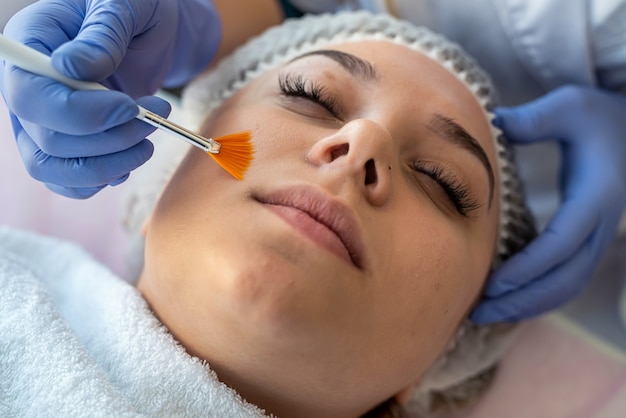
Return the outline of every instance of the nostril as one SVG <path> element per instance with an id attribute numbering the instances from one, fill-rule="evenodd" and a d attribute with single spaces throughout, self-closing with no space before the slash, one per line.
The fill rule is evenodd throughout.
<path id="1" fill-rule="evenodd" d="M 347 155 L 349 151 L 349 145 L 348 143 L 344 143 L 336 146 L 331 149 L 330 152 L 331 161 L 333 161 L 340 157 L 344 155 Z"/>
<path id="2" fill-rule="evenodd" d="M 365 185 L 376 183 L 377 180 L 377 176 L 375 163 L 373 159 L 369 159 L 365 164 Z"/>

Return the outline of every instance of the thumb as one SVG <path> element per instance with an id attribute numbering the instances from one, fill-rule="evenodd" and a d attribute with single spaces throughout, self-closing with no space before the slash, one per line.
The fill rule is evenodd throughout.
<path id="1" fill-rule="evenodd" d="M 568 113 L 566 109 L 567 105 L 567 94 L 566 89 L 560 89 L 547 94 L 535 100 L 519 106 L 506 108 L 502 107 L 494 109 L 496 116 L 494 124 L 500 128 L 511 142 L 521 144 L 558 139 L 567 135 L 565 131 L 569 125 L 562 120 Z"/>
<path id="2" fill-rule="evenodd" d="M 79 32 L 73 40 L 65 43 L 52 52 L 51 58 L 53 66 L 59 71 L 69 77 L 80 80 L 91 81 L 100 81 L 112 74 L 121 62 L 134 35 L 135 16 L 124 6 L 125 2 L 105 2 L 90 2 Z"/>

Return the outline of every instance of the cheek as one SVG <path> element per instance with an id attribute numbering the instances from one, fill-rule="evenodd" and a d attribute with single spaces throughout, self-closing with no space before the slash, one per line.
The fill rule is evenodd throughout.
<path id="1" fill-rule="evenodd" d="M 466 265 L 470 255 L 458 233 L 448 226 L 431 222 L 425 222 L 418 225 L 404 223 L 404 228 L 395 229 L 394 240 L 389 242 L 389 255 L 394 261 L 378 283 L 379 287 L 374 290 L 375 303 L 370 304 L 373 309 L 369 313 L 370 327 L 378 330 L 376 340 L 380 342 L 375 351 L 375 356 L 383 356 L 388 359 L 384 366 L 391 375 L 403 378 L 407 382 L 422 374 L 443 351 L 469 306 L 475 294 L 478 280 L 469 272 Z"/>
<path id="2" fill-rule="evenodd" d="M 253 163 L 267 158 L 279 156 L 287 153 L 296 147 L 306 144 L 305 140 L 310 134 L 310 126 L 300 122 L 294 114 L 271 103 L 265 104 L 241 105 L 234 111 L 224 111 L 207 120 L 201 132 L 208 136 L 221 136 L 238 131 L 247 130 L 251 132 L 255 152 Z"/>
<path id="3" fill-rule="evenodd" d="M 494 205 L 487 214 L 476 220 L 469 222 L 453 220 L 421 198 L 417 201 L 408 198 L 395 211 L 391 221 L 380 228 L 379 235 L 387 241 L 379 251 L 389 255 L 385 265 L 390 277 L 400 281 L 403 287 L 408 290 L 407 295 L 398 290 L 398 299 L 406 298 L 408 305 L 413 297 L 419 301 L 420 315 L 430 315 L 443 318 L 450 318 L 454 324 L 463 317 L 477 297 L 485 281 L 491 265 L 496 241 L 498 206 Z M 385 252 L 384 247 L 390 248 Z"/>
<path id="4" fill-rule="evenodd" d="M 404 269 L 398 274 L 404 278 L 407 287 L 413 291 L 408 293 L 418 300 L 422 315 L 431 316 L 435 322 L 449 317 L 454 320 L 467 302 L 467 295 L 472 294 L 477 280 L 472 278 L 474 274 L 470 266 L 472 258 L 463 238 L 454 230 L 445 226 L 432 225 L 421 225 L 422 233 L 420 238 L 412 236 L 414 244 L 403 251 Z"/>
<path id="5" fill-rule="evenodd" d="M 434 353 L 445 346 L 447 340 L 465 315 L 478 294 L 485 277 L 484 265 L 488 264 L 490 257 L 489 252 L 477 251 L 464 231 L 448 222 L 438 222 L 432 219 L 428 221 L 418 222 L 405 221 L 394 229 L 394 240 L 388 242 L 389 248 L 387 253 L 394 263 L 389 262 L 380 293 L 386 292 L 388 296 L 382 304 L 389 312 L 380 312 L 383 317 L 392 312 L 400 340 L 408 335 L 412 335 L 412 340 L 408 345 L 410 355 L 410 347 L 431 347 Z"/>

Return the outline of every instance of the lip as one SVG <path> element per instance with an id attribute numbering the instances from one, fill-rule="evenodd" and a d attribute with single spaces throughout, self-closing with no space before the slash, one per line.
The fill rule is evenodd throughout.
<path id="1" fill-rule="evenodd" d="M 277 190 L 255 195 L 254 198 L 261 203 L 267 205 L 278 215 L 313 241 L 346 261 L 351 263 L 359 269 L 363 269 L 364 249 L 361 231 L 352 210 L 348 207 L 334 199 L 326 193 L 318 189 L 307 186 L 296 186 Z"/>

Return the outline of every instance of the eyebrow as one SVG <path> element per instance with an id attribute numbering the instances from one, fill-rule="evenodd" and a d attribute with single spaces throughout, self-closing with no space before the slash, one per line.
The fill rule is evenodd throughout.
<path id="1" fill-rule="evenodd" d="M 460 147 L 467 150 L 479 160 L 486 170 L 489 180 L 489 206 L 491 205 L 495 183 L 493 170 L 488 158 L 484 150 L 476 139 L 468 133 L 466 129 L 448 117 L 435 113 L 428 124 L 426 125 L 429 129 L 440 137 L 447 140 Z"/>
<path id="2" fill-rule="evenodd" d="M 378 82 L 379 76 L 375 68 L 371 63 L 356 56 L 348 53 L 336 50 L 316 50 L 301 55 L 291 60 L 291 62 L 304 58 L 317 55 L 329 58 L 341 65 L 345 70 L 353 76 L 367 82 Z"/>

